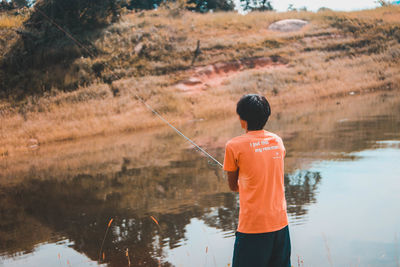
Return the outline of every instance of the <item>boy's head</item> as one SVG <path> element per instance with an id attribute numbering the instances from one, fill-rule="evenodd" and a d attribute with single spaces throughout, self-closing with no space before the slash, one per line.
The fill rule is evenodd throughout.
<path id="1" fill-rule="evenodd" d="M 247 130 L 249 131 L 262 130 L 268 120 L 271 113 L 270 105 L 264 96 L 259 95 L 255 94 L 246 94 L 238 101 L 236 111 L 239 116 L 241 120 L 245 121 L 247 124 Z"/>

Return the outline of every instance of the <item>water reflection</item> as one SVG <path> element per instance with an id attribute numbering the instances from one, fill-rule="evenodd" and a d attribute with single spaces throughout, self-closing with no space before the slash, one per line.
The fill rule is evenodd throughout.
<path id="1" fill-rule="evenodd" d="M 319 172 L 301 171 L 294 173 L 285 175 L 285 190 L 287 202 L 288 215 L 292 217 L 292 222 L 299 224 L 304 217 L 307 213 L 307 207 L 311 204 L 316 203 L 316 195 L 318 191 L 318 185 L 322 177 Z"/>
<path id="2" fill-rule="evenodd" d="M 229 191 L 220 168 L 211 165 L 178 136 L 167 130 L 153 133 L 139 133 L 132 136 L 119 137 L 114 140 L 86 141 L 73 146 L 61 145 L 54 149 L 50 148 L 44 149 L 35 155 L 31 154 L 1 162 L 2 172 L 0 176 L 0 257 L 8 259 L 21 253 L 29 254 L 34 251 L 37 244 L 50 243 L 68 239 L 68 246 L 93 261 L 99 261 L 99 249 L 110 218 L 114 218 L 111 230 L 106 237 L 104 245 L 105 258 L 100 260 L 110 266 L 127 266 L 126 248 L 134 266 L 172 266 L 165 253 L 181 246 L 187 235 L 187 228 L 195 218 L 229 236 L 236 230 L 238 213 L 238 196 Z M 283 111 L 271 119 L 270 129 L 282 135 L 288 152 L 286 163 L 285 187 L 291 224 L 305 224 L 310 206 L 318 202 L 319 187 L 323 178 L 319 172 L 307 170 L 309 164 L 321 159 L 354 160 L 356 156 L 347 153 L 374 147 L 377 140 L 387 140 L 399 138 L 400 126 L 400 99 L 383 96 L 346 100 L 342 100 L 340 108 L 336 103 L 326 102 L 326 106 L 307 106 L 301 113 L 299 107 Z M 183 125 L 184 131 L 222 162 L 225 142 L 231 137 L 240 134 L 241 130 L 235 118 L 220 122 L 205 122 L 193 125 Z M 153 216 L 160 222 L 158 227 L 149 216 Z M 365 106 L 376 106 L 372 111 Z M 353 107 L 359 107 L 355 113 Z"/>
<path id="3" fill-rule="evenodd" d="M 210 169 L 202 158 L 195 161 L 174 161 L 168 166 L 136 168 L 128 168 L 127 159 L 123 159 L 121 170 L 107 175 L 103 174 L 93 175 L 81 174 L 71 177 L 66 176 L 61 180 L 57 177 L 32 177 L 13 187 L 3 188 L 2 193 L 1 213 L 9 216 L 2 216 L 2 230 L 5 234 L 0 236 L 1 251 L 11 254 L 21 250 L 32 251 L 34 244 L 48 240 L 55 232 L 54 241 L 65 236 L 74 241 L 72 248 L 94 260 L 98 259 L 99 248 L 109 219 L 114 218 L 112 230 L 108 235 L 104 246 L 105 260 L 111 266 L 120 266 L 128 264 L 125 252 L 127 247 L 137 266 L 157 266 L 164 257 L 162 248 L 167 246 L 171 249 L 175 248 L 185 236 L 185 228 L 193 218 L 201 219 L 207 225 L 227 232 L 236 230 L 238 214 L 237 195 L 229 192 L 221 192 L 220 188 L 226 189 L 221 170 Z M 304 206 L 316 200 L 313 196 L 320 178 L 318 174 L 306 173 L 286 176 L 289 212 L 302 217 L 306 212 Z M 150 214 L 159 220 L 159 227 L 151 220 Z M 193 172 L 194 169 L 202 170 L 202 175 Z M 168 262 L 162 262 L 162 266 L 169 266 Z"/>

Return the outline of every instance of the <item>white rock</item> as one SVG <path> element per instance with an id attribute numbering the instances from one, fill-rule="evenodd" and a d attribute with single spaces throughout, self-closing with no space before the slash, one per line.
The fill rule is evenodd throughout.
<path id="1" fill-rule="evenodd" d="M 286 20 L 281 20 L 273 23 L 269 25 L 268 29 L 270 30 L 284 32 L 290 32 L 297 31 L 304 27 L 304 26 L 308 24 L 308 22 L 303 20 L 295 19 L 284 19 Z"/>

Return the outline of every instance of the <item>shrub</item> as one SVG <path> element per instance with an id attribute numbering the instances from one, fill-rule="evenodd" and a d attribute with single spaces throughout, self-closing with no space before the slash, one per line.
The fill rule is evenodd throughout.
<path id="1" fill-rule="evenodd" d="M 54 87 L 65 90 L 72 90 L 81 85 L 87 85 L 88 78 L 86 74 L 84 79 L 79 78 L 79 73 L 73 66 L 72 62 L 79 57 L 97 55 L 96 49 L 90 45 L 90 40 L 99 35 L 94 30 L 104 27 L 117 20 L 120 12 L 119 0 L 39 0 L 35 5 L 30 17 L 24 23 L 25 28 L 17 31 L 21 37 L 4 56 L 0 64 L 1 69 L 0 74 L 1 79 L 0 85 L 2 93 L 17 95 L 42 93 Z M 101 69 L 96 65 L 93 71 L 87 75 L 100 75 Z M 84 45 L 84 49 L 78 45 L 75 40 Z"/>
<path id="2" fill-rule="evenodd" d="M 35 10 L 30 17 L 25 23 L 25 28 L 34 29 L 41 31 L 54 27 L 49 19 L 53 21 L 63 28 L 67 29 L 70 33 L 80 32 L 106 26 L 111 23 L 117 21 L 119 16 L 120 8 L 118 0 L 51 0 L 40 0 L 35 5 Z"/>

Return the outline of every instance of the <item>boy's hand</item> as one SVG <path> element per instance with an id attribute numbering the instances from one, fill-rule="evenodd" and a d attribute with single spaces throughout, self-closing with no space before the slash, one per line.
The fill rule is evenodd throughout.
<path id="1" fill-rule="evenodd" d="M 227 171 L 228 183 L 231 190 L 235 192 L 238 192 L 238 180 L 239 168 L 238 170 L 233 172 L 229 171 Z"/>

